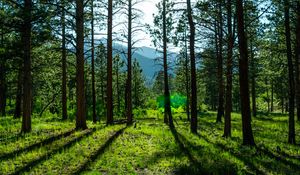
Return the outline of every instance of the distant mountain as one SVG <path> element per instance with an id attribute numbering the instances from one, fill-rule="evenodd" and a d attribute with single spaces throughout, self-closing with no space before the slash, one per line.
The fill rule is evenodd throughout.
<path id="1" fill-rule="evenodd" d="M 160 61 L 157 61 L 157 58 L 162 57 L 162 53 L 153 48 L 147 47 L 139 47 L 134 51 L 133 58 L 134 59 L 136 59 L 139 63 L 147 80 L 151 85 L 154 80 L 155 76 L 158 71 L 162 70 L 162 66 Z M 114 42 L 113 46 L 114 54 L 122 53 L 127 51 L 127 46 Z M 177 55 L 177 54 L 173 52 L 169 54 L 169 58 L 173 64 L 175 63 L 175 59 Z M 95 44 L 96 46 L 100 44 L 101 43 L 105 44 L 107 43 L 106 39 L 101 39 L 99 40 L 95 40 Z M 121 58 L 125 60 L 127 59 L 126 55 L 122 54 L 120 54 Z M 89 48 L 88 46 L 85 48 Z"/>
<path id="2" fill-rule="evenodd" d="M 141 55 L 147 55 L 148 58 L 155 58 L 162 57 L 162 53 L 161 53 L 155 49 L 148 47 L 142 46 L 144 47 L 140 47 L 136 50 L 136 54 L 137 53 Z"/>

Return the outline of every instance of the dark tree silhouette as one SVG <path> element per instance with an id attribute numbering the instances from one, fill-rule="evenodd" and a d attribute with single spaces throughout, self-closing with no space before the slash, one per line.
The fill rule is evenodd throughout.
<path id="1" fill-rule="evenodd" d="M 95 1 L 91 0 L 91 57 L 92 75 L 92 101 L 93 119 L 93 123 L 95 123 L 97 122 L 96 113 L 96 96 L 95 79 L 95 55 L 94 50 L 95 52 L 94 39 L 94 2 Z"/>
<path id="2" fill-rule="evenodd" d="M 132 87 L 132 0 L 128 0 L 128 42 L 127 65 L 127 75 L 126 94 L 126 107 L 127 123 L 128 125 L 132 124 L 132 95 L 131 91 Z"/>
<path id="3" fill-rule="evenodd" d="M 113 6 L 113 2 L 114 1 L 110 0 L 108 2 L 108 19 L 107 24 L 108 22 L 108 26 L 107 49 L 107 90 L 107 101 L 106 99 L 107 105 L 107 124 L 113 124 L 113 100 L 112 81 L 112 55 L 113 57 L 112 50 L 112 30 Z"/>
<path id="4" fill-rule="evenodd" d="M 164 107 L 165 111 L 164 112 L 165 118 L 164 116 L 165 122 L 166 124 L 167 122 L 172 129 L 174 127 L 171 109 L 171 105 L 169 87 L 169 79 L 168 70 L 167 51 L 167 31 L 166 10 L 166 0 L 163 0 L 163 15 L 162 13 L 163 19 L 163 59 L 164 77 L 164 101 L 165 99 Z"/>
<path id="5" fill-rule="evenodd" d="M 250 99 L 249 94 L 249 90 L 248 69 L 248 53 L 247 40 L 245 30 L 244 17 L 244 13 L 243 0 L 237 0 L 236 3 L 237 22 L 238 34 L 238 40 L 240 56 L 239 61 L 239 71 L 240 93 L 241 106 L 242 120 L 243 142 L 244 145 L 248 145 L 253 146 L 255 145 L 252 129 L 251 122 Z"/>
<path id="6" fill-rule="evenodd" d="M 24 91 L 23 98 L 23 111 L 22 126 L 22 130 L 20 130 L 24 133 L 30 132 L 31 130 L 31 112 L 32 106 L 31 108 L 32 102 L 32 87 L 31 66 L 31 30 L 32 26 L 31 22 L 32 14 L 32 1 L 30 0 L 24 0 L 24 13 L 23 18 L 24 16 L 24 22 L 22 32 L 22 36 L 24 51 L 23 56 L 24 60 L 23 67 L 24 65 L 23 75 L 24 79 L 23 80 L 23 93 Z"/>
<path id="7" fill-rule="evenodd" d="M 292 56 L 291 41 L 290 21 L 290 11 L 289 13 L 290 6 L 289 8 L 290 5 L 288 0 L 284 0 L 284 6 L 285 32 L 286 41 L 287 57 L 288 65 L 289 89 L 289 126 L 288 139 L 288 143 L 293 144 L 297 143 L 296 142 L 295 137 L 295 111 L 295 90 L 294 73 Z"/>
<path id="8" fill-rule="evenodd" d="M 18 73 L 17 88 L 16 101 L 14 114 L 14 118 L 16 119 L 21 117 L 21 111 L 22 103 L 23 87 L 23 76 L 22 65 L 24 64 L 20 63 Z"/>
<path id="9" fill-rule="evenodd" d="M 196 133 L 197 133 L 197 79 L 196 72 L 195 53 L 195 25 L 193 19 L 192 13 L 191 2 L 190 0 L 187 0 L 187 6 L 188 18 L 190 29 L 190 52 L 191 70 L 191 113 L 191 132 Z"/>
<path id="10" fill-rule="evenodd" d="M 225 101 L 226 99 L 225 108 L 225 116 L 224 137 L 230 137 L 231 135 L 231 120 L 232 100 L 232 83 L 233 63 L 233 55 L 234 39 L 232 27 L 232 2 L 231 0 L 227 0 L 227 18 L 228 38 L 227 53 L 226 72 L 226 77 L 227 81 L 226 86 L 226 96 Z"/>
<path id="11" fill-rule="evenodd" d="M 83 9 L 84 7 L 83 0 L 76 0 L 76 36 L 77 34 L 76 43 L 76 59 L 77 63 L 76 68 L 76 83 L 77 81 L 76 88 L 76 92 L 77 108 L 76 125 L 76 129 L 87 129 L 86 120 L 86 110 L 85 99 L 84 72 L 84 20 Z"/>
<path id="12" fill-rule="evenodd" d="M 299 122 L 300 120 L 300 3 L 298 0 L 297 3 L 297 8 L 296 12 L 297 16 L 296 31 L 296 50 L 295 48 L 296 58 L 295 64 L 296 68 L 296 85 L 297 89 L 296 93 L 297 111 L 297 118 Z"/>
<path id="13" fill-rule="evenodd" d="M 217 43 L 218 50 L 217 59 L 217 63 L 218 71 L 217 69 L 218 79 L 218 110 L 216 122 L 222 122 L 222 118 L 224 115 L 224 89 L 223 70 L 223 21 L 222 8 L 223 0 L 219 0 L 218 5 L 218 22 L 217 33 L 218 39 Z"/>
<path id="14" fill-rule="evenodd" d="M 0 64 L 0 111 L 0 116 L 5 116 L 6 114 L 6 101 L 7 93 L 6 76 L 6 65 L 5 67 L 6 58 L 2 57 L 1 56 Z M 3 33 L 1 36 L 1 44 L 3 47 Z M 4 55 L 0 55 L 2 56 Z"/>
<path id="15" fill-rule="evenodd" d="M 62 35 L 62 119 L 65 120 L 68 118 L 67 113 L 67 69 L 66 71 L 67 67 L 66 48 L 66 32 L 65 15 L 65 0 L 63 0 L 61 1 L 62 11 L 61 17 Z"/>

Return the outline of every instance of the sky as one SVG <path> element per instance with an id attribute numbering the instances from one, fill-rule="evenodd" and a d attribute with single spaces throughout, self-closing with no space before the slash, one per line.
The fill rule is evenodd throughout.
<path id="1" fill-rule="evenodd" d="M 153 26 L 153 14 L 157 14 L 158 10 L 156 7 L 156 4 L 160 2 L 162 0 L 138 0 L 136 1 L 140 1 L 134 8 L 140 9 L 143 13 L 143 14 L 140 20 L 142 24 L 148 24 L 151 26 Z M 142 46 L 148 47 L 155 48 L 150 35 L 146 28 L 143 28 L 142 31 L 135 33 L 133 37 L 133 40 L 139 40 L 139 42 L 135 44 L 135 47 L 144 47 Z M 96 38 L 101 38 L 105 37 L 106 33 L 106 28 L 103 32 L 103 29 L 97 32 L 102 34 L 96 36 Z M 123 21 L 123 18 L 118 18 L 117 14 L 113 19 L 115 23 L 118 23 Z M 119 26 L 113 29 L 116 31 L 117 31 L 123 28 L 122 26 Z M 179 49 L 174 47 L 173 47 L 169 48 L 173 51 L 177 51 Z"/>
<path id="2" fill-rule="evenodd" d="M 148 24 L 153 25 L 153 14 L 158 12 L 155 5 L 161 0 L 144 0 L 135 7 L 139 9 L 144 12 L 144 14 L 141 20 L 143 23 L 147 23 Z M 141 46 L 154 47 L 154 46 L 151 39 L 150 35 L 145 32 L 140 32 L 136 38 L 143 39 L 142 41 L 138 43 L 138 46 L 141 47 Z"/>
<path id="3" fill-rule="evenodd" d="M 140 0 L 143 1 L 136 6 L 136 7 L 142 11 L 143 11 L 144 14 L 141 20 L 144 23 L 151 25 L 153 25 L 153 14 L 157 14 L 158 13 L 158 9 L 156 8 L 156 4 L 157 4 L 162 0 Z M 155 47 L 149 34 L 145 31 L 140 33 L 136 36 L 136 37 L 140 39 L 145 39 L 138 43 L 137 43 L 136 47 L 140 47 L 144 46 L 148 47 L 155 48 Z M 171 50 L 174 52 L 179 52 L 180 48 L 173 46 L 167 45 L 169 46 L 169 50 Z M 175 0 L 173 1 L 177 1 L 179 0 Z M 145 28 L 144 30 L 146 30 Z M 193 0 L 192 1 L 193 3 Z"/>

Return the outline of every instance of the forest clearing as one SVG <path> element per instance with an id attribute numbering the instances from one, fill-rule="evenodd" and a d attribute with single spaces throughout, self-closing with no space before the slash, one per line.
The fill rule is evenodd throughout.
<path id="1" fill-rule="evenodd" d="M 259 174 L 300 174 L 300 0 L 73 0 L 0 0 L 0 175 L 21 174 L 60 174 L 182 174 L 186 175 Z"/>
<path id="2" fill-rule="evenodd" d="M 74 124 L 69 121 L 62 122 L 58 119 L 53 118 L 33 119 L 33 130 L 30 134 L 20 135 L 19 131 L 20 123 L 11 118 L 5 120 L 1 119 L 1 126 L 6 122 L 5 127 L 1 127 L 1 148 L 0 157 L 1 161 L 0 174 L 300 174 L 299 145 L 286 145 L 287 115 L 277 114 L 264 115 L 260 113 L 253 121 L 253 131 L 256 139 L 257 147 L 253 148 L 241 145 L 241 137 L 240 114 L 233 113 L 232 124 L 233 131 L 231 139 L 223 138 L 223 124 L 214 122 L 216 113 L 202 113 L 199 122 L 199 135 L 191 134 L 188 130 L 189 125 L 187 119 L 180 119 L 181 113 L 174 115 L 176 129 L 172 130 L 163 123 L 163 115 L 157 116 L 158 111 L 148 110 L 146 116 L 138 116 L 133 126 L 120 123 L 107 127 L 104 122 L 96 125 L 88 121 L 89 130 L 74 131 Z M 297 134 L 297 139 L 300 139 L 300 134 Z"/>

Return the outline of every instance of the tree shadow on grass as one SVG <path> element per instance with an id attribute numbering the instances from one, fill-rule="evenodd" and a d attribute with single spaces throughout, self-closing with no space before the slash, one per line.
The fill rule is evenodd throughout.
<path id="1" fill-rule="evenodd" d="M 205 171 L 203 168 L 201 163 L 197 161 L 197 159 L 192 155 L 187 147 L 185 147 L 184 143 L 180 140 L 179 135 L 176 129 L 175 128 L 171 128 L 171 131 L 174 137 L 176 142 L 180 149 L 188 158 L 191 164 L 189 165 L 191 166 L 186 166 L 176 167 L 176 169 L 174 171 L 175 174 L 210 174 L 210 173 Z M 191 144 L 188 145 L 191 146 Z"/>
<path id="2" fill-rule="evenodd" d="M 95 161 L 99 156 L 103 154 L 110 145 L 122 134 L 127 127 L 125 127 L 119 130 L 106 141 L 104 145 L 103 145 L 97 150 L 88 157 L 87 161 L 85 161 L 82 165 L 81 163 L 80 167 L 76 170 L 77 171 L 71 174 L 79 174 L 86 170 L 87 167 L 90 163 Z"/>
<path id="3" fill-rule="evenodd" d="M 229 175 L 237 174 L 237 170 L 235 166 L 232 161 L 225 159 L 227 158 L 222 157 L 216 153 L 209 150 L 209 152 L 206 151 L 203 146 L 195 146 L 195 144 L 191 143 L 185 136 L 177 132 L 178 137 L 184 145 L 186 145 L 185 149 L 189 149 L 194 151 L 197 155 L 198 158 L 204 162 L 199 163 L 199 159 L 196 165 L 199 169 L 199 164 L 205 167 L 214 167 L 212 168 L 205 168 L 208 170 L 202 170 L 201 174 L 231 174 Z M 206 161 L 205 160 L 207 159 L 211 159 L 213 163 Z M 217 157 L 218 162 L 214 162 L 216 159 L 212 159 Z M 183 174 L 186 174 L 184 169 L 182 170 Z M 199 173 L 198 171 L 197 174 Z"/>
<path id="4" fill-rule="evenodd" d="M 5 160 L 10 159 L 17 156 L 19 154 L 26 151 L 30 151 L 34 149 L 42 146 L 53 142 L 62 138 L 67 137 L 73 133 L 74 133 L 75 129 L 68 131 L 64 133 L 59 134 L 48 138 L 40 141 L 38 142 L 23 148 L 18 149 L 8 153 L 2 154 L 0 156 L 0 160 Z"/>
<path id="5" fill-rule="evenodd" d="M 264 148 L 255 147 L 256 151 L 256 153 L 252 155 L 244 155 L 247 153 L 238 153 L 230 147 L 220 143 L 215 143 L 209 139 L 208 138 L 207 136 L 198 135 L 198 137 L 203 139 L 207 142 L 217 147 L 218 148 L 228 152 L 233 156 L 240 160 L 244 162 L 248 167 L 256 172 L 256 174 L 265 174 L 264 172 L 259 169 L 255 163 L 258 164 L 263 167 L 268 171 L 278 173 L 283 173 L 280 171 L 289 172 L 294 172 L 294 170 L 298 170 L 300 165 L 296 164 L 293 162 L 275 154 L 264 147 Z M 270 161 L 264 160 L 262 156 L 265 156 L 269 158 L 269 159 L 273 159 L 273 161 Z M 276 167 L 276 169 L 275 169 L 271 167 Z"/>
<path id="6" fill-rule="evenodd" d="M 57 147 L 49 152 L 48 152 L 42 156 L 38 158 L 27 163 L 25 166 L 18 168 L 17 169 L 13 174 L 19 174 L 23 172 L 29 171 L 32 167 L 36 166 L 46 160 L 51 156 L 60 152 L 61 152 L 66 149 L 69 148 L 84 138 L 87 137 L 96 131 L 94 128 L 92 129 L 90 129 L 84 134 L 71 140 L 62 146 L 58 147 Z"/>
<path id="7" fill-rule="evenodd" d="M 286 152 L 281 150 L 277 150 L 277 152 L 279 155 L 285 157 L 283 158 L 288 158 L 293 159 L 299 161 L 300 161 L 300 155 L 291 155 L 287 153 Z"/>
<path id="8" fill-rule="evenodd" d="M 246 165 L 257 174 L 266 174 L 261 170 L 252 162 L 246 157 L 243 156 L 232 151 L 231 152 L 231 148 L 219 143 L 215 143 L 211 141 L 205 136 L 201 136 L 200 134 L 196 134 L 199 138 L 204 140 L 208 143 L 219 149 L 220 149 L 229 153 L 229 154 L 237 159 L 242 162 Z M 253 174 L 250 172 L 245 172 L 248 173 Z"/>
<path id="9" fill-rule="evenodd" d="M 153 165 L 159 162 L 159 160 L 164 159 L 169 159 L 173 158 L 181 160 L 182 159 L 186 156 L 184 152 L 182 152 L 180 148 L 177 148 L 175 149 L 171 147 L 164 147 L 163 146 L 162 151 L 158 151 L 152 154 L 151 157 L 145 157 L 144 164 L 141 168 L 140 166 L 139 169 L 149 169 L 147 168 L 151 165 Z M 178 167 L 178 171 L 180 171 L 180 168 L 182 167 Z M 175 174 L 179 174 L 181 173 L 172 173 Z M 190 174 L 194 174 L 196 173 L 188 173 Z M 143 174 L 145 173 L 140 173 Z M 176 172 L 176 170 L 174 171 Z M 191 170 L 189 171 L 191 172 Z M 145 174 L 147 174 L 146 172 Z"/>
<path id="10" fill-rule="evenodd" d="M 257 119 L 255 120 L 270 122 L 282 124 L 282 123 L 286 123 L 288 121 L 280 120 L 276 120 L 270 116 L 258 116 L 254 118 Z"/>
<path id="11" fill-rule="evenodd" d="M 171 128 L 171 131 L 174 138 L 181 151 L 187 156 L 190 162 L 194 165 L 199 165 L 200 169 L 201 167 L 201 166 L 199 162 L 197 162 L 197 161 L 192 155 L 189 150 L 188 150 L 180 139 L 177 131 L 175 128 Z"/>
<path id="12" fill-rule="evenodd" d="M 6 136 L 0 136 L 0 143 L 3 142 L 10 141 L 11 142 L 17 140 L 21 138 L 25 138 L 26 136 L 26 134 L 18 133 L 16 134 L 12 135 L 14 136 L 10 136 L 4 135 Z M 39 132 L 35 133 L 33 134 L 39 134 Z"/>
<path id="13" fill-rule="evenodd" d="M 172 134 L 175 140 L 175 142 L 178 147 L 175 150 L 170 147 L 166 148 L 166 151 L 160 151 L 152 155 L 151 158 L 146 161 L 145 165 L 147 166 L 155 164 L 158 160 L 163 159 L 167 159 L 177 157 L 175 158 L 183 161 L 185 157 L 189 160 L 189 164 L 180 163 L 178 164 L 174 164 L 174 168 L 172 174 L 228 174 L 237 174 L 235 169 L 223 168 L 223 169 L 213 165 L 214 164 L 210 162 L 200 161 L 198 159 L 202 160 L 206 160 L 214 153 L 212 152 L 207 153 L 205 150 L 208 149 L 201 145 L 195 145 L 189 141 L 175 129 L 171 129 Z M 227 165 L 232 164 L 229 160 L 222 158 L 224 163 Z M 196 152 L 197 157 L 190 151 Z M 211 166 L 214 166 L 214 169 L 210 169 Z"/>
<path id="14" fill-rule="evenodd" d="M 289 116 L 287 115 L 289 114 L 285 113 L 286 114 L 273 112 L 267 113 L 269 112 L 263 112 L 261 111 L 257 113 L 257 116 L 269 116 L 280 117 L 284 117 L 284 118 Z"/>
<path id="15" fill-rule="evenodd" d="M 277 160 L 275 161 L 281 162 L 286 165 L 287 165 L 292 168 L 295 169 L 299 169 L 300 165 L 300 164 L 297 164 L 287 159 L 283 156 L 282 155 L 278 155 L 274 154 L 274 153 L 264 146 L 263 147 L 259 147 L 255 148 L 258 149 L 256 150 L 267 156 L 271 158 Z M 296 160 L 298 161 L 300 160 L 296 158 L 289 155 L 285 154 L 285 156 Z"/>

